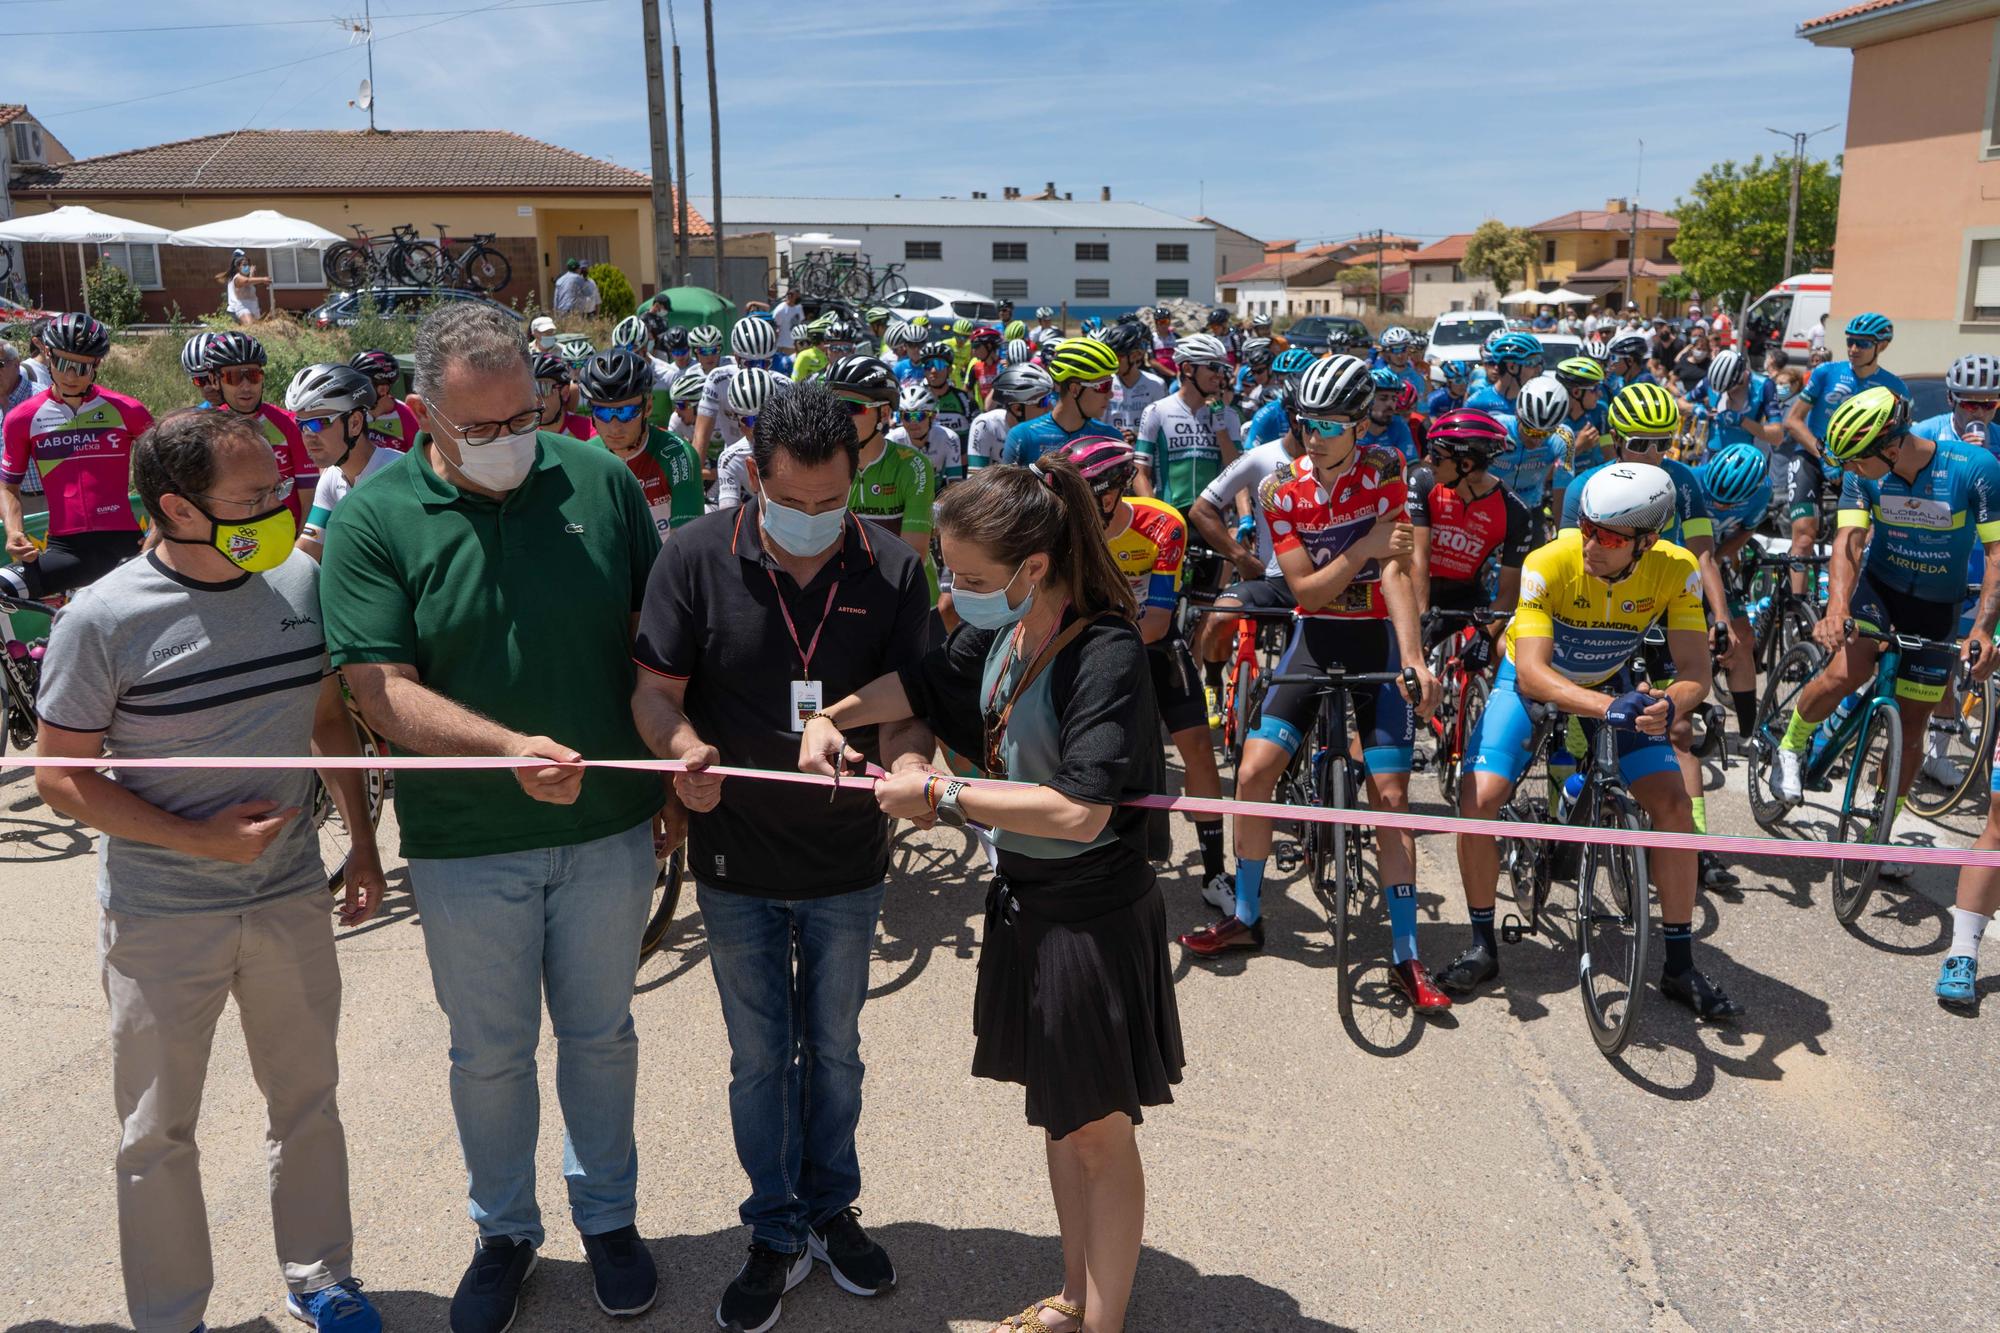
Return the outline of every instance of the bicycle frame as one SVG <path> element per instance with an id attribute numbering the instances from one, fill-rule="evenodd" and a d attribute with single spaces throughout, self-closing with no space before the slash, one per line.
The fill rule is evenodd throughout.
<path id="1" fill-rule="evenodd" d="M 1839 722 L 1822 745 L 1815 745 L 1803 770 L 1803 783 L 1809 787 L 1826 784 L 1834 766 L 1856 742 L 1877 710 L 1884 707 L 1896 708 L 1895 679 L 1906 647 L 1912 651 L 1920 649 L 1927 641 L 1909 636 L 1864 635 L 1862 636 L 1887 640 L 1883 652 L 1879 656 L 1867 699 Z M 1848 774 L 1844 798 L 1851 802 L 1861 766 L 1856 763 Z"/>

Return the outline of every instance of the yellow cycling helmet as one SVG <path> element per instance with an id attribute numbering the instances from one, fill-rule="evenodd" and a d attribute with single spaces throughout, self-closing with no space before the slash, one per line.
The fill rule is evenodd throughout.
<path id="1" fill-rule="evenodd" d="M 1678 403 L 1666 389 L 1657 383 L 1641 383 L 1629 384 L 1619 391 L 1608 410 L 1608 425 L 1620 437 L 1656 437 L 1678 435 L 1681 425 L 1681 413 Z"/>
<path id="2" fill-rule="evenodd" d="M 1880 386 L 1867 389 L 1849 398 L 1835 410 L 1827 426 L 1824 442 L 1827 453 L 1836 460 L 1843 463 L 1867 456 L 1900 438 L 1909 427 L 1911 415 L 1910 402 L 1887 387 Z"/>
<path id="3" fill-rule="evenodd" d="M 1048 369 L 1054 381 L 1059 384 L 1072 380 L 1095 382 L 1111 377 L 1118 371 L 1119 355 L 1104 343 L 1088 337 L 1065 338 L 1057 343 L 1053 356 L 1048 359 Z"/>

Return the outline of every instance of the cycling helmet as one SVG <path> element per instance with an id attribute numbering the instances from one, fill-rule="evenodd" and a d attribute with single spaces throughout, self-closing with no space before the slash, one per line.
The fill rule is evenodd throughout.
<path id="1" fill-rule="evenodd" d="M 1608 359 L 1628 359 L 1641 364 L 1645 362 L 1650 352 L 1650 343 L 1643 334 L 1629 333 L 1612 339 L 1606 349 Z"/>
<path id="2" fill-rule="evenodd" d="M 1554 375 L 1539 375 L 1522 386 L 1515 403 L 1515 414 L 1523 428 L 1545 433 L 1553 431 L 1567 419 L 1570 402 L 1568 388 Z"/>
<path id="3" fill-rule="evenodd" d="M 614 347 L 593 355 L 583 367 L 580 382 L 585 397 L 594 404 L 614 402 L 647 394 L 653 389 L 655 377 L 650 359 L 630 347 Z"/>
<path id="4" fill-rule="evenodd" d="M 942 342 L 930 342 L 921 348 L 913 359 L 926 368 L 941 365 L 949 369 L 953 358 L 949 344 Z"/>
<path id="5" fill-rule="evenodd" d="M 1039 404 L 1055 391 L 1055 383 L 1048 371 L 1032 362 L 1008 367 L 995 378 L 991 391 L 991 398 L 996 404 L 1021 406 Z"/>
<path id="6" fill-rule="evenodd" d="M 1946 374 L 1945 382 L 1948 394 L 1989 397 L 2000 395 L 2000 358 L 1990 354 L 1976 353 L 1961 357 L 1952 363 Z"/>
<path id="7" fill-rule="evenodd" d="M 1878 313 L 1869 312 L 1858 315 L 1849 321 L 1844 331 L 1845 336 L 1871 338 L 1880 341 L 1890 341 L 1894 335 L 1893 323 L 1886 317 Z"/>
<path id="8" fill-rule="evenodd" d="M 1121 356 L 1133 353 L 1151 351 L 1151 336 L 1138 325 L 1120 322 L 1104 329 L 1094 336 Z"/>
<path id="9" fill-rule="evenodd" d="M 81 357 L 101 358 L 108 354 L 110 347 L 110 334 L 101 323 L 87 314 L 71 312 L 58 315 L 46 322 L 40 341 L 49 352 Z M 244 338 L 248 335 L 232 333 L 220 336 Z M 263 361 L 260 347 L 258 363 Z"/>
<path id="10" fill-rule="evenodd" d="M 747 367 L 739 369 L 731 376 L 727 392 L 727 408 L 738 420 L 755 416 L 768 401 L 789 387 L 789 382 L 762 367 Z"/>
<path id="11" fill-rule="evenodd" d="M 671 323 L 671 316 L 665 302 L 659 302 L 637 315 L 656 339 L 662 336 L 671 328 L 677 327 Z"/>
<path id="12" fill-rule="evenodd" d="M 1289 346 L 1274 359 L 1273 370 L 1280 375 L 1297 375 L 1309 369 L 1318 362 L 1313 353 L 1303 348 Z"/>
<path id="13" fill-rule="evenodd" d="M 1596 360 L 1586 355 L 1564 359 L 1555 367 L 1554 375 L 1566 388 L 1580 390 L 1602 386 L 1606 377 L 1603 366 Z"/>
<path id="14" fill-rule="evenodd" d="M 1406 382 L 1398 372 L 1391 368 L 1384 366 L 1375 368 L 1370 371 L 1370 378 L 1375 390 L 1394 392 L 1404 387 Z"/>
<path id="15" fill-rule="evenodd" d="M 1442 448 L 1452 453 L 1473 455 L 1482 465 L 1511 444 L 1506 428 L 1492 415 L 1481 410 L 1460 408 L 1440 414 L 1430 425 L 1427 434 L 1427 446 Z"/>
<path id="16" fill-rule="evenodd" d="M 1666 389 L 1655 383 L 1634 383 L 1621 389 L 1611 404 L 1608 414 L 1608 424 L 1618 436 L 1676 436 L 1682 424 L 1679 405 Z"/>
<path id="17" fill-rule="evenodd" d="M 720 348 L 723 336 L 716 326 L 705 324 L 693 329 L 689 335 L 691 346 Z"/>
<path id="18" fill-rule="evenodd" d="M 1064 336 L 1057 328 L 1038 326 L 1028 331 L 1028 339 L 1033 346 L 1039 347 L 1059 341 Z M 1084 324 L 1086 332 L 1095 332 L 1102 328 L 1102 322 L 1085 319 Z"/>
<path id="19" fill-rule="evenodd" d="M 1055 312 L 1053 308 L 1044 305 L 1036 308 L 1035 312 L 1035 317 L 1039 320 L 1048 320 L 1054 318 Z"/>
<path id="20" fill-rule="evenodd" d="M 1303 417 L 1358 416 L 1368 407 L 1375 389 L 1368 367 L 1357 357 L 1337 355 L 1313 363 L 1300 377 L 1294 392 L 1295 409 Z"/>
<path id="21" fill-rule="evenodd" d="M 1026 339 L 1027 325 L 1021 319 L 1013 319 L 1006 324 L 1003 330 L 1004 336 L 1009 342 Z"/>
<path id="22" fill-rule="evenodd" d="M 1380 345 L 1383 351 L 1407 350 L 1414 339 L 1409 330 L 1400 326 L 1392 326 L 1380 336 Z"/>
<path id="23" fill-rule="evenodd" d="M 1057 343 L 1049 364 L 1049 373 L 1056 384 L 1073 380 L 1095 382 L 1110 378 L 1118 369 L 1118 357 L 1103 343 L 1091 338 L 1066 338 Z"/>
<path id="24" fill-rule="evenodd" d="M 1510 332 L 1503 335 L 1491 348 L 1489 354 L 1492 360 L 1504 367 L 1515 365 L 1540 367 L 1544 354 L 1542 344 L 1533 335 L 1520 332 Z"/>
<path id="25" fill-rule="evenodd" d="M 226 367 L 250 365 L 264 366 L 269 358 L 266 350 L 256 338 L 239 331 L 225 331 L 211 334 L 203 352 L 203 370 L 212 373 Z M 52 350 L 68 350 L 50 343 Z"/>
<path id="26" fill-rule="evenodd" d="M 895 404 L 898 398 L 899 385 L 893 370 L 888 364 L 877 357 L 865 355 L 852 355 L 833 363 L 825 379 L 825 387 L 833 393 L 855 397 L 874 404 Z"/>
<path id="27" fill-rule="evenodd" d="M 1230 313 L 1222 307 L 1213 307 L 1207 314 L 1204 326 L 1226 325 L 1230 323 L 1231 319 Z"/>
<path id="28" fill-rule="evenodd" d="M 1075 465 L 1094 493 L 1100 496 L 1115 491 L 1123 491 L 1130 483 L 1137 468 L 1137 452 L 1121 438 L 1102 436 L 1086 436 L 1070 441 L 1059 450 L 1059 454 Z"/>
<path id="29" fill-rule="evenodd" d="M 1269 330 L 1272 325 L 1271 317 L 1267 314 L 1258 314 L 1251 317 L 1250 325 L 1253 330 Z"/>
<path id="30" fill-rule="evenodd" d="M 190 376 L 197 376 L 204 373 L 204 355 L 208 340 L 214 336 L 211 331 L 204 330 L 191 336 L 185 343 L 180 355 L 180 363 L 184 371 Z"/>
<path id="31" fill-rule="evenodd" d="M 1218 369 L 1226 369 L 1229 364 L 1228 350 L 1220 338 L 1205 333 L 1196 333 L 1180 339 L 1174 349 L 1176 365 L 1184 369 L 1189 367 L 1206 365 Z"/>
<path id="32" fill-rule="evenodd" d="M 1676 489 L 1672 478 L 1665 469 L 1647 464 L 1615 463 L 1594 470 L 1585 482 L 1580 500 L 1580 514 L 1589 521 L 1640 533 L 1660 531 L 1672 521 L 1676 512 Z"/>
<path id="33" fill-rule="evenodd" d="M 1416 386 L 1407 380 L 1402 380 L 1392 407 L 1393 412 L 1398 415 L 1404 415 L 1416 410 L 1419 396 Z"/>
<path id="34" fill-rule="evenodd" d="M 975 327 L 973 319 L 961 317 L 953 321 L 951 330 L 954 335 L 961 338 L 968 338 L 972 333 Z"/>
<path id="35" fill-rule="evenodd" d="M 1275 356 L 1271 339 L 1253 337 L 1245 341 L 1241 349 L 1241 359 L 1252 371 L 1261 372 L 1269 369 L 1273 366 Z"/>
<path id="36" fill-rule="evenodd" d="M 974 327 L 968 339 L 972 346 L 988 345 L 996 349 L 1004 342 L 1001 330 L 990 325 L 979 325 Z"/>
<path id="37" fill-rule="evenodd" d="M 343 415 L 349 411 L 371 407 L 376 397 L 373 385 L 367 376 L 347 365 L 336 363 L 319 363 L 303 367 L 294 377 L 287 389 L 284 400 L 285 409 L 298 418 L 313 418 Z"/>
<path id="38" fill-rule="evenodd" d="M 1487 336 L 1482 345 L 1482 359 L 1488 361 L 1493 360 L 1495 350 L 1504 338 L 1508 336 L 1506 330 L 1502 328 L 1491 333 Z"/>
<path id="39" fill-rule="evenodd" d="M 1599 336 L 1585 339 L 1582 346 L 1582 354 L 1598 361 L 1602 362 L 1609 359 L 1609 345 L 1603 337 Z"/>
<path id="40" fill-rule="evenodd" d="M 538 381 L 554 381 L 560 384 L 567 384 L 572 380 L 569 364 L 558 354 L 537 349 L 533 354 L 531 360 L 533 378 Z"/>
<path id="41" fill-rule="evenodd" d="M 904 386 L 900 391 L 897 403 L 898 413 L 923 412 L 935 412 L 937 405 L 935 397 L 927 387 L 921 384 L 910 384 Z"/>
<path id="42" fill-rule="evenodd" d="M 392 380 L 400 375 L 400 366 L 392 354 L 378 349 L 367 349 L 353 355 L 348 362 L 350 367 L 365 375 L 372 381 Z"/>
<path id="43" fill-rule="evenodd" d="M 879 305 L 868 307 L 865 312 L 864 322 L 871 326 L 878 323 L 886 323 L 892 316 L 892 312 L 887 308 Z"/>
<path id="44" fill-rule="evenodd" d="M 650 331 L 645 322 L 634 314 L 623 319 L 614 327 L 612 334 L 613 347 L 638 348 L 645 348 L 650 340 Z"/>
<path id="45" fill-rule="evenodd" d="M 581 335 L 562 335 L 558 342 L 557 351 L 569 364 L 573 372 L 579 370 L 583 364 L 596 354 L 596 349 L 589 339 Z"/>
<path id="46" fill-rule="evenodd" d="M 1728 393 L 1748 378 L 1748 365 L 1741 353 L 1734 350 L 1724 350 L 1715 355 L 1709 366 L 1706 378 L 1710 387 L 1719 393 Z"/>
<path id="47" fill-rule="evenodd" d="M 1767 491 L 1769 484 L 1769 464 L 1767 458 L 1754 444 L 1740 442 L 1723 449 L 1704 466 L 1704 488 L 1709 499 L 1717 505 L 1732 508 L 1742 505 L 1761 492 Z"/>
<path id="48" fill-rule="evenodd" d="M 892 346 L 913 349 L 920 349 L 927 339 L 924 329 L 906 322 L 899 322 L 891 326 L 888 335 L 888 340 Z M 914 350 L 909 355 L 915 355 Z"/>
<path id="49" fill-rule="evenodd" d="M 663 335 L 663 351 L 669 357 L 689 354 L 691 347 L 691 340 L 687 329 L 677 325 L 667 327 Z"/>
<path id="50" fill-rule="evenodd" d="M 681 372 L 674 380 L 670 388 L 670 400 L 673 404 L 698 403 L 702 396 L 706 385 L 707 375 L 697 367 L 689 367 Z"/>
<path id="51" fill-rule="evenodd" d="M 1443 363 L 1442 370 L 1444 380 L 1448 383 L 1469 383 L 1474 369 L 1473 363 L 1465 360 L 1448 360 Z"/>
<path id="52" fill-rule="evenodd" d="M 777 338 L 775 326 L 764 320 L 742 319 L 735 324 L 730 333 L 729 341 L 732 354 L 740 360 L 767 360 L 775 356 L 777 351 Z"/>
<path id="53" fill-rule="evenodd" d="M 1028 361 L 1032 356 L 1032 350 L 1027 342 L 1023 339 L 1016 338 L 1006 343 L 1002 353 L 1009 364 L 1018 364 Z"/>
<path id="54" fill-rule="evenodd" d="M 1882 447 L 1897 440 L 1908 428 L 1911 416 L 1910 401 L 1884 386 L 1867 389 L 1849 398 L 1836 409 L 1827 425 L 1824 440 L 1827 453 L 1837 461 L 1844 463 L 1873 454 Z"/>

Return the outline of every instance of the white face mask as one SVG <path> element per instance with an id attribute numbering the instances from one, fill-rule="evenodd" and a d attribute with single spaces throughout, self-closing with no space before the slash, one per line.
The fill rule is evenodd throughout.
<path id="1" fill-rule="evenodd" d="M 494 491 L 511 491 L 525 479 L 534 461 L 537 434 L 533 431 L 515 435 L 504 435 L 487 444 L 475 446 L 457 442 L 460 459 L 457 468 L 465 477 L 483 488 Z"/>
<path id="2" fill-rule="evenodd" d="M 559 340 L 558 335 L 552 334 L 544 334 L 537 337 L 537 344 L 544 350 L 554 350 Z"/>

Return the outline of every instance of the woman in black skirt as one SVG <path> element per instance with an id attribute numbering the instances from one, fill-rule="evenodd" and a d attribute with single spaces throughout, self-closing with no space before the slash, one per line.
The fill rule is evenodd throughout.
<path id="1" fill-rule="evenodd" d="M 1064 1289 L 999 1326 L 1034 1333 L 1116 1333 L 1124 1323 L 1143 1233 L 1144 1175 L 1134 1133 L 1146 1107 L 1168 1103 L 1185 1061 L 1171 979 L 1165 911 L 1148 857 L 1150 816 L 1118 801 L 1159 790 L 1165 770 L 1149 673 L 1129 587 L 1110 557 L 1092 491 L 1068 461 L 1050 458 L 1030 467 L 991 466 L 949 490 L 937 507 L 937 523 L 962 625 L 919 665 L 876 681 L 811 718 L 802 737 L 801 767 L 823 774 L 859 758 L 845 747 L 842 729 L 916 716 L 957 753 L 979 757 L 985 774 L 1016 785 L 967 784 L 938 770 L 898 772 L 875 788 L 884 813 L 921 822 L 977 823 L 993 830 L 999 869 L 989 893 L 974 1010 L 974 1075 L 1025 1085 L 1027 1120 L 1042 1129 L 1064 1255 Z"/>

